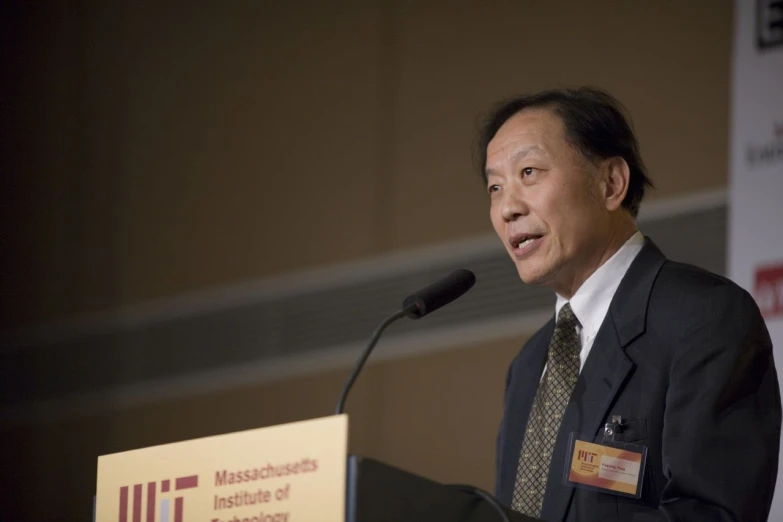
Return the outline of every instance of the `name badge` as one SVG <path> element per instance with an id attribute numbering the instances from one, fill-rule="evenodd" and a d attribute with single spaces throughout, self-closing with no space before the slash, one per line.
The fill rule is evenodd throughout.
<path id="1" fill-rule="evenodd" d="M 572 433 L 569 442 L 569 450 L 563 482 L 568 486 L 594 490 L 634 498 L 641 497 L 647 453 L 647 446 L 614 441 L 615 426 L 606 425 L 602 442 L 589 442 L 592 437 Z"/>

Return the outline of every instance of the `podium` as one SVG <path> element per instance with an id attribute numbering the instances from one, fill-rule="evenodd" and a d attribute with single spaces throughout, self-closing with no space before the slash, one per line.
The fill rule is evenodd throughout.
<path id="1" fill-rule="evenodd" d="M 415 521 L 444 522 L 494 522 L 503 520 L 502 515 L 485 500 L 478 496 L 446 486 L 414 474 L 403 471 L 374 460 L 350 454 L 348 458 L 348 469 L 346 513 L 345 522 L 392 522 Z M 514 522 L 539 522 L 536 519 L 502 508 L 508 520 Z"/>
<path id="2" fill-rule="evenodd" d="M 96 522 L 403 522 L 419 521 L 440 522 L 493 522 L 497 521 L 532 522 L 536 520 L 493 504 L 474 493 L 447 486 L 374 460 L 347 454 L 348 420 L 346 414 L 152 447 L 99 457 L 95 517 Z"/>

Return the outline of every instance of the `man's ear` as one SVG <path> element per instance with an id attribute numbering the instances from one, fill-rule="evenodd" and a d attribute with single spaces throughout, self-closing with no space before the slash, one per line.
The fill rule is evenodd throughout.
<path id="1" fill-rule="evenodd" d="M 601 165 L 601 197 L 607 210 L 614 211 L 620 209 L 628 191 L 630 178 L 630 170 L 626 161 L 620 157 L 612 157 L 603 161 Z"/>

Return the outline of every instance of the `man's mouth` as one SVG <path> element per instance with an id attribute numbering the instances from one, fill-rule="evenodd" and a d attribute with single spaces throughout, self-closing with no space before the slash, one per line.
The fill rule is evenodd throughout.
<path id="1" fill-rule="evenodd" d="M 519 258 L 524 257 L 533 252 L 540 243 L 540 240 L 543 236 L 543 234 L 518 234 L 510 237 L 510 243 L 515 257 Z"/>
<path id="2" fill-rule="evenodd" d="M 513 249 L 523 248 L 543 236 L 540 234 L 523 234 L 512 236 L 510 243 Z"/>

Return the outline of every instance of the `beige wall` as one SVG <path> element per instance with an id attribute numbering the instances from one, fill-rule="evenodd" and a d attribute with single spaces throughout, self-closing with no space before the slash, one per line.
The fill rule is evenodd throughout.
<path id="1" fill-rule="evenodd" d="M 554 86 L 588 83 L 609 88 L 627 105 L 635 120 L 644 154 L 659 189 L 651 197 L 726 185 L 730 2 L 696 2 L 656 2 L 654 10 L 636 2 L 494 2 L 490 8 L 484 2 L 196 2 L 185 8 L 149 3 L 110 7 L 101 1 L 85 7 L 19 7 L 23 14 L 10 19 L 10 74 L 4 75 L 10 92 L 8 157 L 3 168 L 16 190 L 3 196 L 11 231 L 2 287 L 15 298 L 2 316 L 6 325 L 116 307 L 199 288 L 271 275 L 489 231 L 482 187 L 471 169 L 471 149 L 476 118 L 491 102 L 511 93 Z"/>
<path id="2" fill-rule="evenodd" d="M 0 188 L 2 328 L 144 302 L 202 288 L 280 274 L 489 232 L 483 189 L 472 170 L 471 149 L 477 114 L 504 95 L 553 86 L 593 84 L 613 91 L 630 109 L 659 198 L 726 185 L 731 2 L 707 0 L 688 2 L 436 2 L 266 2 L 128 3 L 122 6 L 86 1 L 81 4 L 3 6 L 4 62 L 1 81 L 3 135 Z M 516 339 L 493 346 L 473 347 L 378 365 L 366 374 L 351 400 L 353 448 L 444 481 L 467 481 L 491 488 L 493 444 L 505 368 L 522 340 Z M 243 390 L 6 431 L 4 446 L 16 448 L 13 464 L 25 463 L 13 490 L 19 512 L 44 516 L 62 508 L 58 520 L 85 519 L 96 454 L 329 413 L 343 371 Z M 51 486 L 57 478 L 62 484 L 49 490 L 56 503 L 34 502 L 31 485 Z"/>

